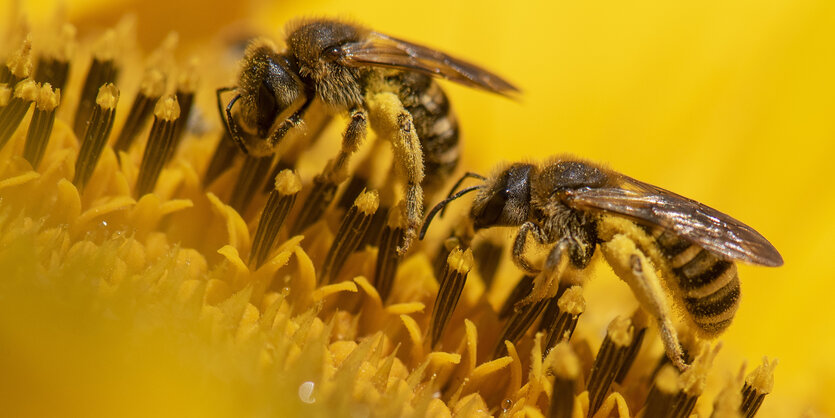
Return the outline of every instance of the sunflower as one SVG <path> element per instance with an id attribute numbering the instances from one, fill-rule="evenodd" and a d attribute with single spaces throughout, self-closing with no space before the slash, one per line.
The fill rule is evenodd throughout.
<path id="1" fill-rule="evenodd" d="M 832 152 L 832 60 L 819 51 L 834 39 L 831 5 L 812 3 L 674 5 L 649 0 L 640 4 L 519 6 L 426 3 L 417 8 L 373 2 L 208 6 L 194 2 L 110 6 L 84 1 L 61 11 L 7 9 L 0 90 L 0 317 L 0 398 L 6 415 L 381 416 L 501 415 L 506 416 L 740 416 L 835 412 L 825 389 L 835 376 L 825 299 L 834 270 L 827 260 L 834 225 L 826 209 L 835 196 L 828 188 L 825 161 Z M 390 161 L 389 151 L 366 144 L 351 172 L 368 171 L 369 182 L 346 182 L 322 216 L 300 227 L 315 188 L 314 177 L 334 154 L 346 121 L 315 108 L 304 129 L 291 135 L 275 157 L 244 157 L 222 133 L 213 90 L 233 83 L 243 46 L 255 35 L 281 36 L 277 28 L 297 15 L 346 15 L 378 30 L 438 46 L 518 80 L 525 93 L 518 103 L 445 83 L 464 132 L 464 167 L 484 173 L 498 162 L 568 152 L 610 162 L 620 171 L 685 194 L 740 217 L 772 239 L 788 262 L 782 269 L 740 268 L 744 296 L 737 318 L 718 345 L 688 343 L 694 366 L 683 374 L 665 363 L 661 343 L 627 288 L 597 259 L 586 287 L 561 289 L 556 298 L 512 309 L 531 284 L 505 259 L 509 233 L 495 232 L 467 250 L 442 239 L 443 227 L 401 259 L 394 250 L 401 221 L 378 189 Z M 781 358 L 775 387 L 773 358 L 746 366 L 766 354 Z"/>

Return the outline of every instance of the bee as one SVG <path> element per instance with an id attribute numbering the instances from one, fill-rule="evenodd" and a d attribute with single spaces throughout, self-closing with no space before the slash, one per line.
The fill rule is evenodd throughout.
<path id="1" fill-rule="evenodd" d="M 400 252 L 404 253 L 422 220 L 424 187 L 437 188 L 454 170 L 458 161 L 458 124 L 452 113 L 446 96 L 432 77 L 440 77 L 468 86 L 508 96 L 517 92 L 517 88 L 505 80 L 475 65 L 432 49 L 386 35 L 352 23 L 329 19 L 299 20 L 288 25 L 285 50 L 281 51 L 267 39 L 256 39 L 247 46 L 237 86 L 217 89 L 219 113 L 229 134 L 245 153 L 268 156 L 289 131 L 303 122 L 305 113 L 315 99 L 321 101 L 330 112 L 347 112 L 350 117 L 338 155 L 329 162 L 321 178 L 331 184 L 338 184 L 347 177 L 347 162 L 365 138 L 368 122 L 378 135 L 391 141 L 395 159 L 395 169 L 405 180 L 404 216 L 408 224 Z M 237 93 L 224 106 L 221 94 L 228 91 Z"/>
<path id="2" fill-rule="evenodd" d="M 739 304 L 740 288 L 735 261 L 773 267 L 783 265 L 782 256 L 762 235 L 738 220 L 698 202 L 586 161 L 559 156 L 545 164 L 515 163 L 501 168 L 490 179 L 468 172 L 462 179 L 473 177 L 482 180 L 482 184 L 466 188 L 442 201 L 430 211 L 420 233 L 422 239 L 433 217 L 450 202 L 470 192 L 477 191 L 468 214 L 469 235 L 490 227 L 518 227 L 512 249 L 512 259 L 516 265 L 527 273 L 537 275 L 532 292 L 522 303 L 532 303 L 555 295 L 561 278 L 565 280 L 588 266 L 597 247 L 617 275 L 628 284 L 642 308 L 656 319 L 667 356 L 681 370 L 687 369 L 665 295 L 684 313 L 685 325 L 701 338 L 714 338 L 730 325 Z M 541 245 L 550 247 L 542 267 L 536 268 L 526 255 L 530 239 Z"/>

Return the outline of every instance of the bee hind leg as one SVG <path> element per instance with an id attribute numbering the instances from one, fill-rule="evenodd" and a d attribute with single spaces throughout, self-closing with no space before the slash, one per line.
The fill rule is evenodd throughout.
<path id="1" fill-rule="evenodd" d="M 689 367 L 684 360 L 684 355 L 675 329 L 671 319 L 671 314 L 665 298 L 663 289 L 653 267 L 649 262 L 647 258 L 627 236 L 619 234 L 614 236 L 610 240 L 601 244 L 601 249 L 607 261 L 618 276 L 628 284 L 643 309 L 656 318 L 660 334 L 667 356 L 678 369 L 684 371 Z"/>
<path id="2" fill-rule="evenodd" d="M 423 153 L 412 116 L 394 93 L 384 92 L 367 96 L 367 104 L 371 118 L 372 127 L 381 136 L 390 138 L 394 157 L 394 166 L 398 173 L 406 182 L 404 193 L 403 217 L 406 224 L 402 241 L 399 245 L 397 251 L 401 255 L 406 253 L 422 222 L 423 202 L 424 193 L 421 184 L 424 178 L 424 170 Z"/>

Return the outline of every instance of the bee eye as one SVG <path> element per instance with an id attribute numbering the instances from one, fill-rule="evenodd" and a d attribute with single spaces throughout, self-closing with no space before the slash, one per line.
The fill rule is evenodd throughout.
<path id="1" fill-rule="evenodd" d="M 337 46 L 333 46 L 325 48 L 321 55 L 323 60 L 330 61 L 334 61 L 340 58 L 342 50 L 340 46 L 336 45 Z"/>
<path id="2" fill-rule="evenodd" d="M 498 221 L 503 211 L 507 201 L 507 193 L 503 190 L 494 194 L 488 201 L 485 206 L 483 211 L 479 217 L 479 224 L 486 225 L 493 225 Z"/>

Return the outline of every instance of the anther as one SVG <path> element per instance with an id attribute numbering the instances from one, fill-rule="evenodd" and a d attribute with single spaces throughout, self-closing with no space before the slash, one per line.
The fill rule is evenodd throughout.
<path id="1" fill-rule="evenodd" d="M 621 369 L 627 358 L 634 335 L 634 329 L 631 319 L 619 316 L 609 324 L 606 335 L 598 352 L 591 370 L 587 388 L 589 395 L 589 404 L 588 417 L 593 416 L 601 406 L 617 374 Z"/>
<path id="2" fill-rule="evenodd" d="M 443 271 L 439 281 L 439 290 L 434 304 L 429 331 L 431 347 L 435 347 L 439 341 L 448 322 L 459 300 L 469 272 L 473 266 L 473 257 L 471 249 L 463 250 L 459 247 L 455 247 L 447 256 Z"/>
<path id="3" fill-rule="evenodd" d="M 31 39 L 27 36 L 22 42 L 19 48 L 7 59 L 6 64 L 0 71 L 0 83 L 5 83 L 11 87 L 30 76 L 32 71 L 31 46 Z"/>
<path id="4" fill-rule="evenodd" d="M 541 320 L 539 330 L 545 332 L 545 337 L 543 340 L 543 352 L 545 356 L 555 345 L 562 341 L 569 341 L 576 327 L 579 317 L 585 310 L 586 303 L 580 286 L 573 286 L 566 289 L 556 297 L 550 300 Z"/>
<path id="5" fill-rule="evenodd" d="M 47 44 L 44 52 L 39 56 L 34 78 L 38 83 L 48 83 L 57 90 L 64 90 L 68 78 L 70 62 L 74 52 L 76 44 L 75 41 L 76 29 L 73 25 L 66 23 L 55 33 L 51 37 Z"/>
<path id="6" fill-rule="evenodd" d="M 328 253 L 318 279 L 320 285 L 328 284 L 333 276 L 338 274 L 350 254 L 357 249 L 369 225 L 371 220 L 379 205 L 379 197 L 377 192 L 372 190 L 361 193 L 347 212 L 344 217 Z"/>
<path id="7" fill-rule="evenodd" d="M 228 133 L 224 131 L 219 140 L 203 178 L 203 186 L 207 187 L 232 165 L 236 156 L 241 152 Z"/>
<path id="8" fill-rule="evenodd" d="M 189 63 L 181 74 L 178 80 L 177 89 L 175 94 L 181 110 L 181 114 L 175 125 L 174 140 L 174 145 L 172 148 L 172 154 L 166 159 L 170 161 L 173 156 L 173 151 L 176 150 L 181 141 L 193 107 L 194 97 L 198 82 L 198 61 L 195 59 L 189 62 Z"/>
<path id="9" fill-rule="evenodd" d="M 96 103 L 91 114 L 90 119 L 84 134 L 76 162 L 73 182 L 80 191 L 84 189 L 93 172 L 99 158 L 110 135 L 115 118 L 116 107 L 119 99 L 119 91 L 113 84 L 109 83 L 101 86 L 97 95 Z"/>
<path id="10" fill-rule="evenodd" d="M 263 264 L 276 240 L 279 231 L 287 215 L 292 208 L 298 194 L 301 189 L 301 181 L 298 175 L 290 170 L 283 170 L 275 177 L 274 188 L 269 196 L 265 207 L 261 215 L 253 241 L 250 257 L 250 264 L 254 264 L 257 269 Z"/>
<path id="11" fill-rule="evenodd" d="M 86 129 L 86 125 L 95 106 L 95 102 L 100 86 L 109 83 L 115 83 L 119 70 L 116 64 L 115 58 L 117 47 L 117 33 L 113 30 L 107 30 L 94 48 L 93 57 L 79 99 L 74 118 L 73 130 L 77 137 L 81 138 Z"/>
<path id="12" fill-rule="evenodd" d="M 548 303 L 550 299 L 543 299 L 533 303 L 526 304 L 520 308 L 512 310 L 500 335 L 493 353 L 493 359 L 504 356 L 507 352 L 505 340 L 510 341 L 515 344 L 525 333 L 531 326 Z"/>
<path id="13" fill-rule="evenodd" d="M 132 104 L 124 124 L 114 145 L 114 149 L 116 152 L 128 150 L 135 139 L 140 133 L 142 129 L 150 118 L 156 104 L 162 95 L 165 89 L 166 79 L 164 74 L 160 71 L 156 69 L 149 69 L 145 74 L 140 85 L 139 91 Z"/>
<path id="14" fill-rule="evenodd" d="M 625 359 L 621 368 L 618 372 L 614 381 L 619 384 L 622 384 L 632 365 L 640 349 L 648 327 L 647 323 L 648 319 L 646 314 L 643 309 L 639 308 L 633 313 L 631 319 L 634 329 L 634 335 Z"/>
<path id="15" fill-rule="evenodd" d="M 255 193 L 264 182 L 273 160 L 273 155 L 262 156 L 260 157 L 248 153 L 245 158 L 238 176 L 229 201 L 230 206 L 234 208 L 243 216 Z"/>
<path id="16" fill-rule="evenodd" d="M 45 83 L 41 87 L 37 98 L 35 102 L 35 109 L 28 130 L 23 153 L 24 158 L 29 161 L 34 169 L 38 167 L 46 149 L 52 130 L 55 117 L 55 111 L 59 104 L 61 99 L 59 90 L 54 90 L 49 83 Z"/>
<path id="17" fill-rule="evenodd" d="M 649 393 L 640 416 L 651 417 L 685 418 L 690 416 L 696 404 L 704 389 L 706 379 L 714 358 L 718 352 L 719 344 L 713 349 L 708 349 L 704 347 L 688 369 L 680 375 L 676 368 L 668 363 L 664 365 L 655 377 L 654 384 Z"/>
<path id="18" fill-rule="evenodd" d="M 548 416 L 551 418 L 569 418 L 573 416 L 574 404 L 574 392 L 577 381 L 580 375 L 580 362 L 577 356 L 566 342 L 562 342 L 553 348 L 551 355 L 553 358 L 551 370 L 553 371 L 554 378 L 551 401 Z"/>
<path id="19" fill-rule="evenodd" d="M 746 418 L 751 418 L 755 416 L 761 405 L 766 395 L 772 392 L 774 381 L 774 370 L 778 363 L 776 359 L 769 363 L 768 359 L 764 358 L 762 364 L 746 377 L 742 390 L 742 401 L 740 411 L 742 416 Z"/>
<path id="20" fill-rule="evenodd" d="M 298 235 L 311 225 L 320 219 L 334 198 L 337 190 L 337 185 L 329 181 L 321 175 L 317 175 L 314 179 L 313 185 L 311 191 L 306 198 L 298 217 L 295 221 L 291 230 L 291 235 Z"/>
<path id="21" fill-rule="evenodd" d="M 17 83 L 10 95 L 11 97 L 6 105 L 0 108 L 0 149 L 5 145 L 17 128 L 27 112 L 32 102 L 36 101 L 40 93 L 40 87 L 32 80 L 27 78 Z"/>
<path id="22" fill-rule="evenodd" d="M 175 96 L 167 96 L 160 99 L 155 106 L 153 122 L 145 148 L 136 184 L 135 193 L 138 198 L 152 191 L 165 164 L 166 156 L 170 154 L 170 149 L 173 145 L 173 128 L 180 114 L 178 104 Z"/>
<path id="23" fill-rule="evenodd" d="M 388 211 L 388 220 L 382 230 L 379 241 L 374 284 L 384 304 L 390 295 L 401 258 L 397 251 L 397 245 L 401 240 L 405 225 L 402 212 L 398 206 L 393 209 Z"/>

